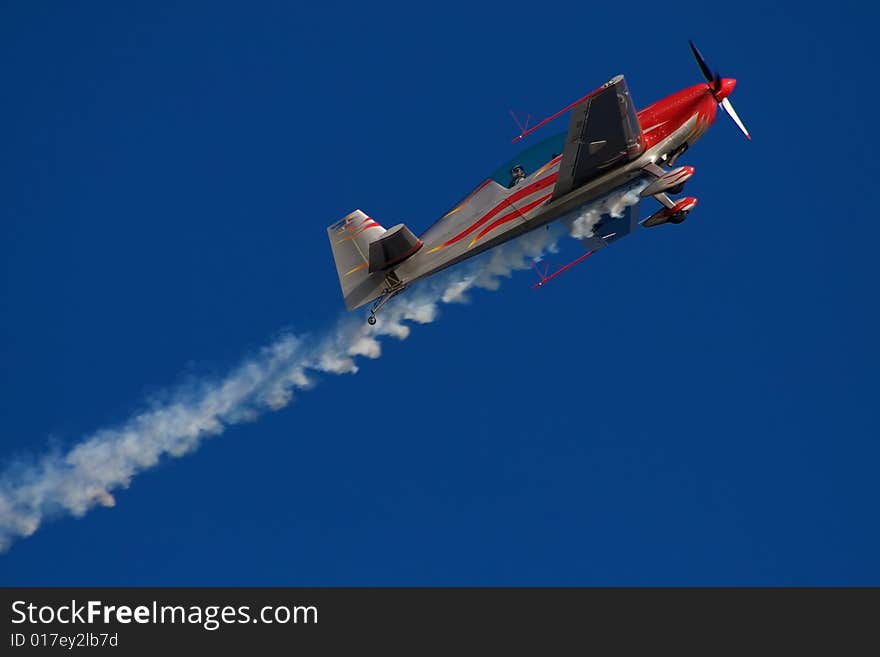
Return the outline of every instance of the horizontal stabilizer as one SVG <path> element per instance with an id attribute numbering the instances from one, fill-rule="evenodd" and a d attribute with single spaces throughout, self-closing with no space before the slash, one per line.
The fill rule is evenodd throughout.
<path id="1" fill-rule="evenodd" d="M 387 231 L 369 244 L 369 272 L 385 271 L 399 264 L 416 253 L 424 244 L 403 224 L 398 224 Z"/>

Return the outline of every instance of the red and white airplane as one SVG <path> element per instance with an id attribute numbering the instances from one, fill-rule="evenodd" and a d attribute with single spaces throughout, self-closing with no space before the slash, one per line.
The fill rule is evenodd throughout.
<path id="1" fill-rule="evenodd" d="M 728 99 L 737 81 L 714 74 L 692 41 L 689 46 L 706 80 L 677 92 L 637 112 L 624 79 L 620 75 L 517 136 L 514 143 L 567 112 L 571 112 L 568 131 L 540 141 L 505 164 L 417 238 L 403 223 L 387 229 L 358 209 L 327 228 L 346 307 L 351 310 L 374 301 L 368 320 L 373 325 L 382 306 L 412 283 L 556 220 L 570 221 L 582 210 L 629 189 L 642 198 L 653 197 L 662 207 L 640 223 L 637 204 L 629 205 L 618 217 L 608 213 L 590 226 L 589 234 L 581 238 L 588 252 L 554 273 L 542 272 L 539 286 L 636 228 L 681 223 L 698 202 L 693 196 L 674 200 L 668 194 L 678 194 L 695 172 L 692 166 L 674 166 L 678 158 L 708 130 L 720 105 L 749 140 L 750 136 Z"/>

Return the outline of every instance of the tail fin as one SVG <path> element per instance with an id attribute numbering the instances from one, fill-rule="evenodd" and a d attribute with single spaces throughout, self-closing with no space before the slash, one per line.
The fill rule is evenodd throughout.
<path id="1" fill-rule="evenodd" d="M 356 210 L 327 228 L 327 230 L 345 303 L 348 310 L 352 310 L 367 303 L 382 293 L 384 276 L 380 273 L 371 274 L 369 270 L 369 244 L 385 233 L 384 228 L 360 210 Z"/>

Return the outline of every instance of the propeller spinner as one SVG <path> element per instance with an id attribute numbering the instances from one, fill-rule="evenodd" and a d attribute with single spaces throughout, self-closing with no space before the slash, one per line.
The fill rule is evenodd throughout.
<path id="1" fill-rule="evenodd" d="M 694 43 L 689 40 L 690 49 L 702 72 L 708 83 L 714 97 L 720 106 L 728 115 L 747 138 L 751 141 L 751 136 L 733 107 L 728 97 L 736 85 L 736 80 L 732 78 L 722 78 L 717 72 L 713 72 L 700 52 Z"/>

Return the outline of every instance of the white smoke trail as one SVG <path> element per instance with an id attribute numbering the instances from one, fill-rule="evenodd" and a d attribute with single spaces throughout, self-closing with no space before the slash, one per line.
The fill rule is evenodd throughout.
<path id="1" fill-rule="evenodd" d="M 647 181 L 640 180 L 621 191 L 615 192 L 593 203 L 581 207 L 560 219 L 560 223 L 568 224 L 570 236 L 578 240 L 594 236 L 594 229 L 600 218 L 606 214 L 616 218 L 620 217 L 626 208 L 639 202 L 639 192 L 647 185 Z"/>
<path id="2" fill-rule="evenodd" d="M 167 400 L 137 414 L 118 427 L 98 431 L 65 450 L 52 450 L 30 463 L 12 463 L 0 477 L 0 551 L 5 551 L 14 540 L 32 535 L 47 518 L 67 514 L 79 517 L 98 505 L 115 506 L 114 490 L 127 488 L 135 475 L 158 464 L 163 457 L 179 457 L 196 450 L 204 439 L 222 434 L 228 426 L 256 419 L 263 412 L 280 410 L 292 402 L 295 392 L 315 386 L 315 373 L 357 373 L 356 357 L 375 359 L 381 355 L 380 336 L 405 339 L 411 330 L 408 322 L 423 324 L 435 321 L 440 303 L 467 303 L 467 292 L 473 288 L 496 290 L 500 284 L 499 278 L 528 267 L 545 252 L 554 250 L 560 229 L 533 231 L 445 274 L 427 279 L 386 305 L 375 326 L 368 326 L 360 315 L 344 317 L 320 339 L 284 334 L 220 380 L 206 381 L 173 391 Z"/>

